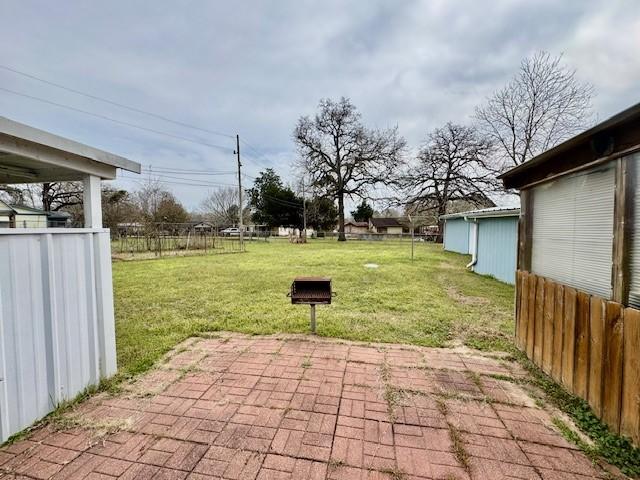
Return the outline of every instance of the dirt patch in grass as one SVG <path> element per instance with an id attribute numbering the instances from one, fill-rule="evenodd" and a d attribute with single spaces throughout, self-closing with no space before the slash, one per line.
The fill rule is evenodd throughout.
<path id="1" fill-rule="evenodd" d="M 486 305 L 490 303 L 490 299 L 483 297 L 477 297 L 469 296 L 462 294 L 456 287 L 450 286 L 445 289 L 450 298 L 463 305 L 470 305 L 475 306 Z"/>

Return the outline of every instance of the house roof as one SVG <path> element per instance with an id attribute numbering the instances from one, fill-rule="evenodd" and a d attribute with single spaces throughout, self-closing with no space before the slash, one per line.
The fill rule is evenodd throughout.
<path id="1" fill-rule="evenodd" d="M 3 202 L 0 206 L 0 211 L 2 211 L 2 205 L 7 205 L 10 210 L 8 211 L 21 215 L 46 216 L 49 218 L 60 219 L 67 219 L 72 216 L 70 213 L 62 211 L 47 211 L 27 206 L 21 205 L 9 205 Z"/>
<path id="2" fill-rule="evenodd" d="M 46 211 L 39 209 L 22 205 L 9 205 L 16 214 L 25 215 L 41 215 L 39 216 L 47 215 Z"/>
<path id="3" fill-rule="evenodd" d="M 137 173 L 141 172 L 140 164 L 120 156 L 85 145 L 81 143 L 40 130 L 0 116 L 0 183 L 32 183 L 36 182 L 78 180 L 89 174 L 106 179 L 114 179 L 118 168 Z"/>
<path id="4" fill-rule="evenodd" d="M 371 218 L 370 220 L 373 226 L 377 228 L 392 227 L 402 227 L 403 225 L 398 218 L 392 217 L 380 217 L 376 218 Z"/>
<path id="5" fill-rule="evenodd" d="M 358 227 L 363 227 L 368 228 L 369 224 L 369 223 L 365 221 L 366 222 L 350 221 L 346 221 L 345 223 L 345 227 L 346 225 L 350 225 Z"/>
<path id="6" fill-rule="evenodd" d="M 440 217 L 441 219 L 470 218 L 491 218 L 515 216 L 520 216 L 520 208 L 506 207 L 492 207 L 488 208 L 468 211 L 444 215 Z"/>
<path id="7" fill-rule="evenodd" d="M 1 200 L 0 201 L 0 213 L 10 214 L 13 213 L 13 209 L 6 203 Z"/>
<path id="8" fill-rule="evenodd" d="M 595 162 L 606 161 L 629 153 L 640 148 L 640 102 L 587 130 L 548 150 L 528 161 L 507 171 L 498 177 L 502 179 L 506 188 L 519 188 L 581 168 L 585 168 Z"/>

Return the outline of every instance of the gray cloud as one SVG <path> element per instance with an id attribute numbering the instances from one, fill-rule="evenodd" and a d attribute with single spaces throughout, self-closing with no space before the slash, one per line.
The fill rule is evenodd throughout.
<path id="1" fill-rule="evenodd" d="M 76 2 L 11 1 L 0 4 L 1 31 L 0 62 L 77 89 L 210 129 L 239 134 L 259 151 L 244 147 L 247 173 L 255 175 L 262 167 L 273 166 L 286 178 L 295 153 L 290 134 L 299 115 L 313 113 L 320 97 L 349 96 L 360 109 L 366 122 L 373 126 L 384 127 L 397 124 L 412 146 L 417 146 L 429 130 L 449 121 L 468 122 L 475 106 L 510 78 L 522 58 L 540 49 L 564 54 L 567 63 L 578 70 L 579 79 L 593 83 L 598 94 L 593 103 L 599 118 L 604 118 L 640 99 L 640 64 L 635 53 L 640 42 L 640 7 L 636 0 L 515 1 L 417 0 L 351 2 L 335 1 L 208 2 L 203 0 L 165 3 L 140 1 Z M 234 168 L 234 157 L 225 152 L 120 126 L 0 92 L 0 114 L 124 155 L 147 165 L 220 170 Z M 77 96 L 0 70 L 1 86 L 197 140 L 233 147 L 232 140 L 186 129 Z M 175 185 L 170 186 L 189 207 L 197 207 L 207 189 Z M 120 182 L 125 186 L 136 186 L 128 181 Z"/>

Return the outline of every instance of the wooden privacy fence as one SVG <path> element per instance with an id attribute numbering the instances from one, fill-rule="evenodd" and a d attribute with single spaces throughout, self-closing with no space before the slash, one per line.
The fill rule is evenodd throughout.
<path id="1" fill-rule="evenodd" d="M 587 401 L 597 416 L 603 420 L 614 432 L 630 437 L 636 445 L 640 445 L 640 311 L 577 290 L 525 271 L 517 270 L 516 314 L 516 343 L 536 365 L 571 392 Z"/>

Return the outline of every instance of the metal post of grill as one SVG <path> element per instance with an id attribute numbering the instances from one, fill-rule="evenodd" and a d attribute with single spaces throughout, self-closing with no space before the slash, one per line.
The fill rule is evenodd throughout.
<path id="1" fill-rule="evenodd" d="M 316 335 L 316 305 L 314 304 L 310 304 L 310 326 L 312 334 Z"/>
<path id="2" fill-rule="evenodd" d="M 291 285 L 291 289 L 288 295 L 291 299 L 291 304 L 306 304 L 310 305 L 310 328 L 312 333 L 316 334 L 316 305 L 321 304 L 331 304 L 331 300 L 334 293 L 332 292 L 331 279 L 326 277 L 296 277 Z"/>

